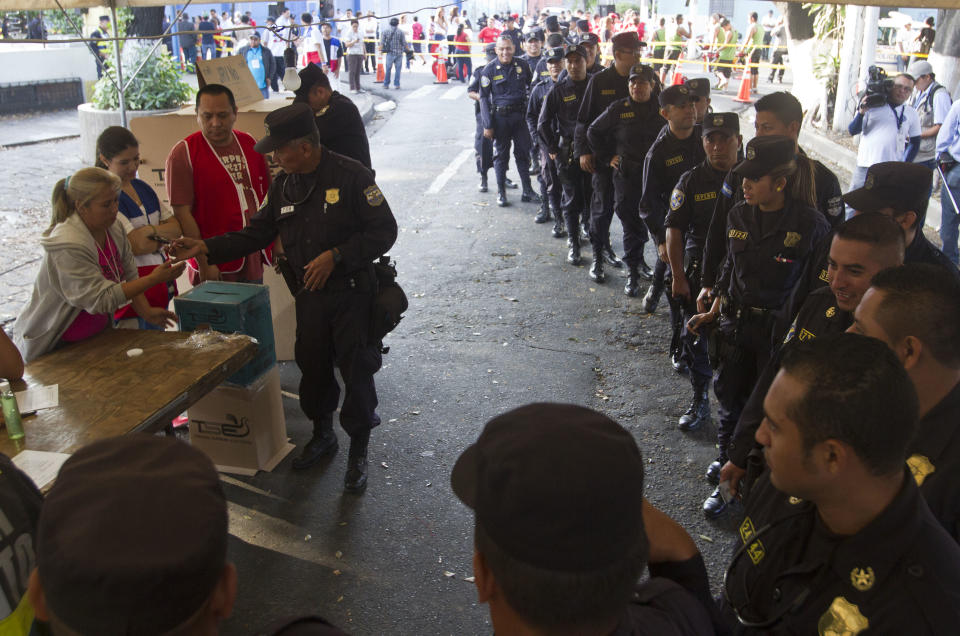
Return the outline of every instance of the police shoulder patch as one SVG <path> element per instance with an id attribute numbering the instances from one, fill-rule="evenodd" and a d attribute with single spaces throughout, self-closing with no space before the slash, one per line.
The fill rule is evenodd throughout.
<path id="1" fill-rule="evenodd" d="M 683 205 L 685 197 L 684 192 L 678 188 L 675 188 L 672 193 L 670 200 L 670 206 L 671 210 L 677 210 Z"/>
<path id="2" fill-rule="evenodd" d="M 725 181 L 722 186 L 721 192 L 725 197 L 729 198 L 733 198 L 733 190 L 729 183 Z"/>
<path id="3" fill-rule="evenodd" d="M 377 185 L 371 185 L 363 190 L 363 194 L 364 194 L 368 203 L 372 206 L 378 206 L 382 204 L 384 200 L 383 194 Z"/>
<path id="4" fill-rule="evenodd" d="M 829 199 L 827 203 L 827 213 L 831 216 L 838 216 L 844 208 L 842 197 L 838 196 Z"/>
<path id="5" fill-rule="evenodd" d="M 491 81 L 489 77 L 485 75 L 481 77 L 480 83 L 482 87 L 489 87 L 491 83 Z"/>

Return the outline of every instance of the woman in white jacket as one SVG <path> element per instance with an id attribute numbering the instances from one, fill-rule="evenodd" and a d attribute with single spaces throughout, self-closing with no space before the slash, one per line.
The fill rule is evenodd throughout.
<path id="1" fill-rule="evenodd" d="M 176 315 L 163 308 L 150 306 L 142 292 L 154 285 L 176 279 L 183 271 L 184 263 L 173 266 L 166 262 L 144 277 L 139 278 L 132 249 L 123 228 L 117 220 L 120 178 L 107 171 L 99 168 L 85 168 L 55 185 L 52 197 L 52 222 L 41 238 L 44 255 L 31 298 L 14 324 L 15 340 L 24 358 L 28 362 L 66 343 L 86 339 L 113 325 L 113 313 L 130 301 L 140 317 L 155 325 L 173 324 Z"/>

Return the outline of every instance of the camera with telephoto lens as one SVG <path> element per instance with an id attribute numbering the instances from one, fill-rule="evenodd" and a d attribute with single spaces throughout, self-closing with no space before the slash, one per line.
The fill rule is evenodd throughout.
<path id="1" fill-rule="evenodd" d="M 881 68 L 877 66 L 870 66 L 868 69 L 868 76 L 866 84 L 866 89 L 862 97 L 860 104 L 860 108 L 874 108 L 885 104 L 892 88 L 894 84 L 894 80 L 888 77 L 885 71 Z"/>

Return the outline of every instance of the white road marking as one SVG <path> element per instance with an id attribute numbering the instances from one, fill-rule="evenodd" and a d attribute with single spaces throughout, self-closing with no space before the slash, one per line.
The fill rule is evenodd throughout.
<path id="1" fill-rule="evenodd" d="M 430 84 L 428 85 L 424 85 L 410 93 L 406 98 L 408 100 L 414 99 L 418 99 L 426 96 L 433 92 L 438 86 Z"/>
<path id="2" fill-rule="evenodd" d="M 446 100 L 455 100 L 461 96 L 466 94 L 466 87 L 462 86 L 456 86 L 448 89 L 439 99 Z"/>
<path id="3" fill-rule="evenodd" d="M 471 148 L 466 148 L 461 151 L 452 162 L 449 163 L 440 174 L 436 177 L 427 190 L 425 194 L 438 194 L 468 158 L 474 155 L 474 150 Z"/>

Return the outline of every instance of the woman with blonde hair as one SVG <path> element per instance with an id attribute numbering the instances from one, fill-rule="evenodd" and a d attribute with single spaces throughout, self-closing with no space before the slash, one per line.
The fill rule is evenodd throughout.
<path id="1" fill-rule="evenodd" d="M 184 263 L 172 267 L 169 262 L 161 264 L 146 276 L 139 278 L 132 248 L 123 227 L 117 220 L 121 178 L 101 168 L 85 168 L 55 184 L 52 197 L 52 222 L 40 240 L 45 254 L 30 299 L 14 325 L 16 343 L 28 362 L 66 343 L 83 340 L 113 326 L 113 313 L 130 301 L 139 316 L 155 326 L 173 324 L 176 315 L 163 308 L 150 306 L 143 293 L 155 285 L 176 279 L 183 271 Z"/>

